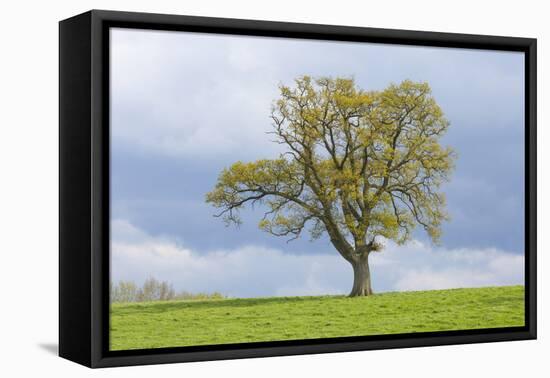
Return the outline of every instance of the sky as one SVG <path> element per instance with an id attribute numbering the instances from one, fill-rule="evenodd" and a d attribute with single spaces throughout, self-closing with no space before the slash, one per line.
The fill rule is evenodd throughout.
<path id="1" fill-rule="evenodd" d="M 312 242 L 307 234 L 292 243 L 260 231 L 257 224 L 263 213 L 260 208 L 242 210 L 243 226 L 228 227 L 214 215 L 217 210 L 205 202 L 205 194 L 212 189 L 221 170 L 234 162 L 277 157 L 282 151 L 267 134 L 272 126 L 269 118 L 271 104 L 278 96 L 278 84 L 290 84 L 299 75 L 352 77 L 365 90 L 380 90 L 406 79 L 429 82 L 433 95 L 451 124 L 442 142 L 457 151 L 456 168 L 449 183 L 443 187 L 451 220 L 443 225 L 442 243 L 435 247 L 422 231 L 415 232 L 411 241 L 401 247 L 387 241 L 384 251 L 371 256 L 374 291 L 418 290 L 520 284 L 524 281 L 524 58 L 523 53 L 408 46 L 172 32 L 114 28 L 111 33 L 111 281 L 130 280 L 140 283 L 150 276 L 171 282 L 177 290 L 196 292 L 220 292 L 231 297 L 337 294 L 349 293 L 352 282 L 352 267 L 338 255 L 326 237 Z"/>

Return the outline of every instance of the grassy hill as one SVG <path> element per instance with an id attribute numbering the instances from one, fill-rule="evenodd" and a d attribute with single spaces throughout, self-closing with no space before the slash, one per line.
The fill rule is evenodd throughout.
<path id="1" fill-rule="evenodd" d="M 111 350 L 120 350 L 198 345 L 317 338 L 469 329 L 524 326 L 524 286 L 482 288 L 392 293 L 377 294 L 371 297 L 351 298 L 340 296 L 258 298 L 113 304 L 111 310 Z"/>

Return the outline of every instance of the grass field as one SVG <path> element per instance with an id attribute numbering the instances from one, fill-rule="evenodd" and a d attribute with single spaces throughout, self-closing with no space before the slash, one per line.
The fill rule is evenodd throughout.
<path id="1" fill-rule="evenodd" d="M 111 350 L 120 350 L 199 345 L 333 337 L 486 328 L 524 326 L 524 286 L 482 288 L 392 293 L 378 294 L 370 297 L 352 298 L 341 296 L 297 297 L 275 297 L 267 298 L 158 302 L 123 304 L 113 304 L 111 310 Z"/>

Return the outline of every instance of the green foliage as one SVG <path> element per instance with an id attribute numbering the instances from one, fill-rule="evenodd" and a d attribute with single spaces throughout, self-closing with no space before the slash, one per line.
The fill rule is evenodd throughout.
<path id="1" fill-rule="evenodd" d="M 347 260 L 381 248 L 376 237 L 383 237 L 401 243 L 407 242 L 415 225 L 421 225 L 433 241 L 437 242 L 441 234 L 441 225 L 448 217 L 445 211 L 445 197 L 439 190 L 452 170 L 455 156 L 452 149 L 440 145 L 440 139 L 449 126 L 427 83 L 417 83 L 407 80 L 380 91 L 365 91 L 357 87 L 353 79 L 323 77 L 315 79 L 305 76 L 295 79 L 294 87 L 280 86 L 280 99 L 274 102 L 271 116 L 275 141 L 287 149 L 278 159 L 235 163 L 221 173 L 214 189 L 206 195 L 206 201 L 220 209 L 220 215 L 228 222 L 240 223 L 239 210 L 249 204 L 264 203 L 269 209 L 259 223 L 260 228 L 276 236 L 298 237 L 306 226 L 314 239 L 327 232 L 336 249 Z"/>
<path id="2" fill-rule="evenodd" d="M 111 305 L 111 328 L 110 333 L 111 349 L 115 350 L 268 341 L 424 332 L 524 326 L 524 286 L 483 288 L 393 293 L 385 293 L 374 296 L 350 298 L 341 296 L 307 297 L 286 297 L 212 300 L 208 301 L 182 301 L 118 304 Z"/>

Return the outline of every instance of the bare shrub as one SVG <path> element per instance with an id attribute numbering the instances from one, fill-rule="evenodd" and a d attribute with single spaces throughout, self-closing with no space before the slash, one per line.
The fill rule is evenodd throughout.
<path id="1" fill-rule="evenodd" d="M 110 302 L 115 303 L 142 302 L 157 301 L 184 300 L 196 300 L 219 299 L 227 298 L 219 292 L 209 293 L 192 293 L 185 291 L 176 292 L 172 284 L 166 281 L 159 281 L 153 277 L 147 278 L 141 287 L 130 281 L 118 281 L 116 284 L 110 283 Z"/>

